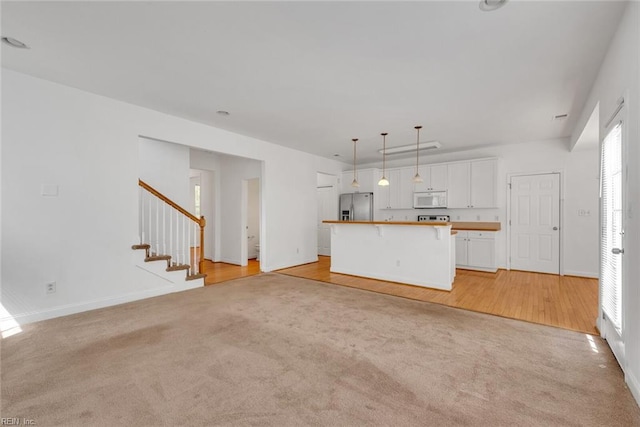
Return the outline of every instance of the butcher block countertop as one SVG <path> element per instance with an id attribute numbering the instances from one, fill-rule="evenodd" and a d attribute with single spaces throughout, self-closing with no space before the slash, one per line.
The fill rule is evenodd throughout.
<path id="1" fill-rule="evenodd" d="M 399 221 L 338 221 L 326 220 L 322 223 L 335 224 L 360 224 L 383 225 L 400 225 L 423 226 L 445 226 L 450 225 L 453 223 L 443 222 L 421 222 Z M 451 235 L 455 235 L 459 232 L 452 229 L 451 231 Z"/>
<path id="2" fill-rule="evenodd" d="M 501 230 L 501 222 L 428 222 L 406 221 L 346 221 L 326 220 L 322 223 L 333 224 L 360 224 L 383 225 L 399 225 L 422 226 L 441 226 L 452 225 L 452 234 L 457 234 L 457 231 L 497 231 Z"/>
<path id="3" fill-rule="evenodd" d="M 446 226 L 452 224 L 447 222 L 431 222 L 393 221 L 342 221 L 328 220 L 324 220 L 323 223 L 334 224 L 361 224 L 384 225 L 401 225 L 424 226 Z"/>
<path id="4" fill-rule="evenodd" d="M 501 222 L 450 222 L 453 230 L 464 231 L 501 231 Z"/>

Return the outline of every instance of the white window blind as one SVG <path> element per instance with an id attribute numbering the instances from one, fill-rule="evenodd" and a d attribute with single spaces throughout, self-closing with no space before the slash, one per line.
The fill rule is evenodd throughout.
<path id="1" fill-rule="evenodd" d="M 622 255 L 612 253 L 613 248 L 622 248 L 623 225 L 622 220 L 622 121 L 611 130 L 605 138 L 602 146 L 601 181 L 602 224 L 601 233 L 601 298 L 603 310 L 617 331 L 621 334 L 622 328 Z"/>

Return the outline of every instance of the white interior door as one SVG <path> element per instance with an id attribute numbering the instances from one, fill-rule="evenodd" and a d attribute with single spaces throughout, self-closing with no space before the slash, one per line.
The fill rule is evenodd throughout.
<path id="1" fill-rule="evenodd" d="M 318 234 L 317 238 L 318 242 L 318 255 L 327 256 L 331 256 L 331 244 L 330 225 L 322 222 L 324 220 L 333 220 L 337 218 L 337 195 L 334 187 L 319 187 L 317 190 L 318 208 L 317 225 Z"/>
<path id="2" fill-rule="evenodd" d="M 544 174 L 516 176 L 511 177 L 510 184 L 510 232 L 511 236 L 510 247 L 510 268 L 521 270 L 556 274 L 560 273 L 560 187 L 559 173 Z"/>
<path id="3" fill-rule="evenodd" d="M 601 210 L 600 291 L 600 303 L 603 316 L 600 325 L 601 333 L 607 341 L 621 366 L 625 367 L 625 349 L 623 337 L 624 322 L 623 311 L 624 216 L 623 165 L 622 157 L 623 143 L 623 122 L 616 122 L 609 130 L 602 144 L 601 171 Z"/>

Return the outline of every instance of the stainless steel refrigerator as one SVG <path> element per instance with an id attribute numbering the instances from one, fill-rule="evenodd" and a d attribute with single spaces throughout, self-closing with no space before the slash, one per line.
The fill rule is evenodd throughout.
<path id="1" fill-rule="evenodd" d="M 348 193 L 346 194 L 341 194 L 339 200 L 339 219 L 342 221 L 373 221 L 373 193 Z"/>

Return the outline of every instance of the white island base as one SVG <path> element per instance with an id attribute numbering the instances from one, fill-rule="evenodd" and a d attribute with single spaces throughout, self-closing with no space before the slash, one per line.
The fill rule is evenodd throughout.
<path id="1" fill-rule="evenodd" d="M 346 274 L 450 291 L 455 275 L 455 240 L 449 223 L 397 222 L 323 221 L 331 225 L 331 272 Z"/>

